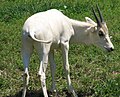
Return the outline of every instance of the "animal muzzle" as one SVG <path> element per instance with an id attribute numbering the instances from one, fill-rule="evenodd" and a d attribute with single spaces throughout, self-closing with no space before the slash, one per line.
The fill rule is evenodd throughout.
<path id="1" fill-rule="evenodd" d="M 105 49 L 109 52 L 114 51 L 114 47 L 107 47 L 109 48 L 105 47 Z"/>
<path id="2" fill-rule="evenodd" d="M 107 43 L 105 44 L 107 45 L 103 47 L 109 52 L 113 51 L 114 49 L 114 47 L 109 37 L 106 38 L 107 41 L 106 40 Z"/>

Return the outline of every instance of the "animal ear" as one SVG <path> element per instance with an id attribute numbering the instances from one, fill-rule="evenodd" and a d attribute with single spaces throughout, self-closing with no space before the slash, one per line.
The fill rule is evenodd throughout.
<path id="1" fill-rule="evenodd" d="M 97 26 L 97 23 L 96 23 L 91 19 L 89 17 L 85 17 L 86 21 L 87 22 L 96 26 Z"/>
<path id="2" fill-rule="evenodd" d="M 97 26 L 93 26 L 95 27 L 90 27 L 89 29 L 92 33 L 96 33 L 98 28 Z"/>

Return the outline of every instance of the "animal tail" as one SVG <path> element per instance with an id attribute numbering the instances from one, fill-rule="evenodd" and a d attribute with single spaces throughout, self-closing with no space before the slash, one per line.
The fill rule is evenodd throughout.
<path id="1" fill-rule="evenodd" d="M 46 41 L 44 40 L 40 40 L 35 37 L 35 33 L 33 32 L 28 34 L 30 35 L 30 37 L 34 40 L 38 42 L 45 43 L 50 43 L 52 41 L 50 40 Z"/>

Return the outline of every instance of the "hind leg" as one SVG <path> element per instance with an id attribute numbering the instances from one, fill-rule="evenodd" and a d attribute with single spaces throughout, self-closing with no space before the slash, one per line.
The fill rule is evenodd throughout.
<path id="1" fill-rule="evenodd" d="M 33 47 L 30 41 L 29 43 L 28 40 L 24 38 L 23 37 L 24 41 L 22 43 L 22 58 L 24 66 L 24 70 L 23 79 L 23 90 L 22 97 L 25 97 L 27 89 L 27 88 L 29 81 L 29 76 L 28 67 L 30 59 L 30 57 L 33 51 Z"/>
<path id="2" fill-rule="evenodd" d="M 23 93 L 22 97 L 25 97 L 27 88 L 29 81 L 29 77 L 28 66 L 30 58 L 30 54 L 29 54 L 25 52 L 23 54 L 23 60 L 24 68 L 23 81 Z"/>
<path id="3" fill-rule="evenodd" d="M 46 85 L 46 75 L 45 74 L 48 62 L 48 56 L 50 49 L 51 44 L 43 44 L 42 47 L 42 51 L 41 55 L 42 53 L 41 60 L 39 71 L 38 73 L 40 77 L 42 89 L 43 91 L 44 97 L 48 97 Z"/>

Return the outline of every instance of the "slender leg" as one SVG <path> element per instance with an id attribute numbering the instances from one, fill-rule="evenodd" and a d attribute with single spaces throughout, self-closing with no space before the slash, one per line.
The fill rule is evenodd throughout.
<path id="1" fill-rule="evenodd" d="M 68 87 L 69 91 L 73 94 L 74 97 L 78 97 L 73 88 L 71 84 L 70 73 L 69 65 L 68 58 L 69 44 L 69 42 L 63 42 L 61 45 L 63 57 L 63 63 L 66 76 L 67 80 Z"/>
<path id="2" fill-rule="evenodd" d="M 23 75 L 23 79 L 24 83 L 23 88 L 23 92 L 22 97 L 25 97 L 26 95 L 27 88 L 29 83 L 29 77 L 28 68 L 26 66 L 25 70 L 25 73 Z"/>
<path id="3" fill-rule="evenodd" d="M 29 48 L 24 46 L 22 49 L 22 56 L 24 67 L 23 81 L 24 82 L 23 87 L 23 92 L 22 97 L 25 97 L 27 89 L 27 88 L 29 81 L 29 76 L 28 67 L 30 59 L 30 57 L 32 53 L 33 49 L 32 46 Z"/>
<path id="4" fill-rule="evenodd" d="M 27 33 L 26 35 L 24 31 L 22 38 L 22 53 L 21 51 L 22 55 L 22 58 L 24 66 L 24 70 L 23 79 L 23 90 L 22 97 L 25 97 L 26 95 L 27 88 L 29 81 L 29 76 L 28 67 L 30 59 L 31 53 L 32 55 L 33 49 L 32 41 L 27 35 Z"/>
<path id="5" fill-rule="evenodd" d="M 51 92 L 56 92 L 55 79 L 55 75 L 56 65 L 54 59 L 54 51 L 50 51 L 49 56 L 50 67 L 51 69 L 52 81 Z"/>
<path id="6" fill-rule="evenodd" d="M 42 58 L 40 66 L 39 72 L 38 72 L 40 77 L 42 89 L 43 91 L 44 97 L 48 97 L 46 85 L 46 75 L 45 74 L 48 62 L 48 56 L 50 49 L 51 44 L 43 44 L 43 49 Z"/>

